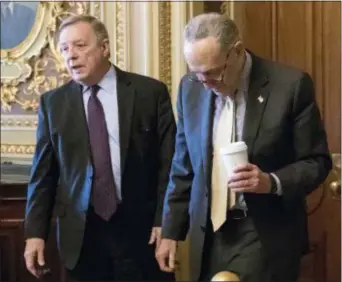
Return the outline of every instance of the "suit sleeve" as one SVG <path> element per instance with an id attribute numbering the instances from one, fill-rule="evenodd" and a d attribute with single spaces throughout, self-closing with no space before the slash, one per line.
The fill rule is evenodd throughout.
<path id="1" fill-rule="evenodd" d="M 286 202 L 289 203 L 310 193 L 324 181 L 332 168 L 332 164 L 329 152 L 326 135 L 320 115 L 318 107 L 315 100 L 313 82 L 308 74 L 304 74 L 297 83 L 295 90 L 293 106 L 293 142 L 295 157 L 295 162 L 285 167 L 274 172 L 280 180 L 282 186 L 283 196 Z"/>
<path id="2" fill-rule="evenodd" d="M 158 99 L 158 117 L 157 126 L 159 146 L 159 155 L 158 188 L 158 196 L 157 207 L 154 222 L 154 226 L 161 226 L 162 218 L 163 205 L 164 199 L 169 177 L 169 175 L 172 159 L 174 152 L 175 141 L 176 127 L 172 106 L 169 93 L 165 84 L 159 92 Z"/>
<path id="3" fill-rule="evenodd" d="M 180 84 L 177 105 L 177 110 L 178 118 L 176 140 L 175 154 L 173 158 L 171 169 L 170 178 L 166 194 L 163 213 L 162 234 L 162 238 L 172 239 L 178 241 L 185 240 L 189 226 L 189 205 L 191 192 L 191 188 L 194 175 L 192 166 L 190 160 L 186 138 L 184 130 L 183 104 L 182 97 L 183 93 L 182 88 L 182 83 Z"/>
<path id="4" fill-rule="evenodd" d="M 41 98 L 38 113 L 37 142 L 32 165 L 31 174 L 28 186 L 25 220 L 25 238 L 41 238 L 45 240 L 47 239 L 54 205 L 59 176 L 59 169 L 56 157 L 50 137 L 48 122 L 43 96 Z"/>

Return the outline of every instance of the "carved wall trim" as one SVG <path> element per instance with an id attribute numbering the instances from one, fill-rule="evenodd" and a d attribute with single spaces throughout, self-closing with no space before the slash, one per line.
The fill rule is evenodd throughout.
<path id="1" fill-rule="evenodd" d="M 129 42 L 130 16 L 130 3 L 125 1 L 125 2 L 118 1 L 120 2 L 114 2 L 114 13 L 115 17 L 114 22 L 114 26 L 116 26 L 114 38 L 114 44 L 115 56 L 113 53 L 112 55 L 114 59 L 114 63 L 120 68 L 124 70 L 129 70 L 130 68 L 129 54 L 130 54 Z"/>
<path id="2" fill-rule="evenodd" d="M 163 81 L 171 91 L 172 86 L 171 77 L 172 77 L 171 62 L 171 2 L 160 2 L 154 1 L 152 2 L 137 2 L 131 3 L 130 10 L 131 22 L 130 20 L 131 27 L 129 31 L 130 55 L 131 60 L 130 71 L 153 77 Z"/>
<path id="3" fill-rule="evenodd" d="M 103 19 L 104 7 L 104 2 L 90 2 L 89 5 L 89 13 L 94 16 L 101 20 Z"/>
<path id="4" fill-rule="evenodd" d="M 37 116 L 35 115 L 3 115 L 0 122 L 1 124 L 1 131 L 12 130 L 13 128 L 17 129 L 18 128 L 35 129 L 37 125 Z"/>
<path id="5" fill-rule="evenodd" d="M 224 1 L 224 3 L 222 3 L 221 7 L 221 11 L 222 13 L 227 15 L 232 19 L 234 20 L 235 16 L 235 12 L 234 11 L 235 5 L 234 1 Z"/>
<path id="6" fill-rule="evenodd" d="M 34 153 L 35 145 L 23 145 L 5 144 L 1 144 L 1 154 L 10 155 L 27 155 L 28 157 Z"/>
<path id="7" fill-rule="evenodd" d="M 242 38 L 243 36 L 243 30 L 246 15 L 244 11 L 243 3 L 240 2 L 236 3 L 236 1 L 224 1 L 221 5 L 221 13 L 228 15 L 231 19 L 235 21 L 239 29 L 239 31 Z"/>
<path id="8" fill-rule="evenodd" d="M 189 5 L 193 5 L 192 3 L 182 2 L 171 2 L 171 40 L 172 44 L 171 51 L 171 57 L 172 61 L 171 65 L 172 75 L 171 81 L 172 85 L 171 98 L 175 114 L 177 114 L 175 108 L 177 97 L 178 89 L 181 78 L 185 75 L 187 71 L 187 67 L 186 63 L 184 59 L 183 47 L 184 43 L 183 38 L 183 31 L 186 24 L 188 20 L 188 14 L 191 10 L 189 12 Z"/>
<path id="9" fill-rule="evenodd" d="M 159 43 L 160 47 L 159 62 L 159 75 L 160 79 L 166 84 L 170 92 L 172 91 L 172 83 L 171 78 L 172 80 L 171 67 L 171 2 L 159 2 Z"/>

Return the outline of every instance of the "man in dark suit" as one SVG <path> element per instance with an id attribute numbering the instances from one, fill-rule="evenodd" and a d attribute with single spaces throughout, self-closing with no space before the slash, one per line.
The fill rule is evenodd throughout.
<path id="1" fill-rule="evenodd" d="M 165 200 L 162 228 L 162 241 L 156 255 L 161 268 L 165 271 L 174 272 L 176 242 L 184 239 L 189 231 L 191 281 L 210 280 L 217 272 L 226 271 L 235 272 L 243 282 L 297 281 L 301 255 L 308 247 L 305 197 L 324 181 L 332 166 L 324 130 L 314 95 L 313 83 L 308 74 L 296 69 L 257 57 L 244 49 L 235 23 L 224 15 L 214 13 L 197 16 L 189 22 L 185 29 L 184 53 L 191 73 L 185 76 L 180 84 L 177 106 L 178 120 L 175 154 L 171 168 L 171 174 Z M 221 168 L 219 150 L 235 141 L 245 142 L 248 148 L 248 164 L 235 167 L 234 172 L 225 179 L 216 181 L 218 170 L 213 167 Z"/>
<path id="2" fill-rule="evenodd" d="M 27 269 L 39 278 L 44 263 L 44 246 L 47 238 L 54 206 L 57 215 L 58 241 L 61 259 L 69 271 L 71 278 L 79 281 L 168 280 L 173 279 L 173 275 L 167 275 L 159 269 L 154 253 L 160 241 L 162 208 L 174 147 L 175 123 L 168 91 L 164 84 L 154 79 L 120 70 L 109 62 L 109 43 L 107 31 L 103 23 L 90 15 L 69 17 L 60 25 L 59 40 L 60 51 L 73 80 L 60 87 L 42 95 L 38 115 L 37 143 L 29 185 L 25 223 L 26 242 L 25 257 Z"/>

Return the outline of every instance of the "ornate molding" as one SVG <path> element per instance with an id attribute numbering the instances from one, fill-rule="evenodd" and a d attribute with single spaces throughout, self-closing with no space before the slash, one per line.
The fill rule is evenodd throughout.
<path id="1" fill-rule="evenodd" d="M 129 16 L 129 4 L 131 3 L 119 1 L 115 3 L 115 27 L 116 25 L 115 34 L 115 48 L 114 46 L 115 52 L 114 63 L 120 68 L 124 70 L 129 70 L 129 60 L 128 55 L 130 51 L 128 44 Z"/>
<path id="2" fill-rule="evenodd" d="M 184 57 L 183 49 L 184 43 L 183 34 L 184 28 L 190 16 L 194 16 L 194 5 L 199 4 L 196 2 L 180 2 L 171 2 L 171 36 L 172 46 L 176 46 L 172 50 L 171 54 L 172 61 L 171 65 L 172 75 L 172 88 L 171 95 L 172 103 L 174 108 L 174 112 L 177 119 L 176 103 L 179 84 L 182 78 L 187 72 L 187 66 Z"/>
<path id="3" fill-rule="evenodd" d="M 239 29 L 240 35 L 243 39 L 244 24 L 246 20 L 247 15 L 245 11 L 245 6 L 244 2 L 234 1 L 225 1 L 221 6 L 221 13 L 228 15 L 228 17 L 235 21 L 236 24 Z"/>
<path id="4" fill-rule="evenodd" d="M 235 16 L 234 11 L 234 1 L 224 1 L 221 5 L 220 10 L 221 8 L 221 13 L 224 14 L 228 15 L 230 18 L 234 20 Z"/>
<path id="5" fill-rule="evenodd" d="M 33 156 L 31 155 L 33 154 L 35 149 L 35 145 L 21 145 L 5 144 L 1 144 L 1 154 L 21 155 Z"/>
<path id="6" fill-rule="evenodd" d="M 0 122 L 2 131 L 11 130 L 13 127 L 18 128 L 35 129 L 37 125 L 37 121 L 38 119 L 36 115 L 3 115 Z"/>
<path id="7" fill-rule="evenodd" d="M 102 20 L 102 5 L 100 5 L 104 3 L 98 2 L 90 2 L 89 5 L 90 5 L 89 8 L 89 13 L 94 16 L 97 17 L 97 18 Z"/>
<path id="8" fill-rule="evenodd" d="M 172 74 L 171 67 L 172 61 L 171 56 L 171 2 L 159 2 L 159 36 L 160 40 L 159 45 L 160 43 L 159 71 L 160 79 L 165 82 L 170 92 L 172 89 Z"/>

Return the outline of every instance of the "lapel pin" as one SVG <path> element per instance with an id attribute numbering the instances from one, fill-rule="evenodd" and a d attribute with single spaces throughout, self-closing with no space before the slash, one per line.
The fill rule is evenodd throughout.
<path id="1" fill-rule="evenodd" d="M 257 98 L 259 102 L 259 103 L 263 103 L 264 99 L 261 95 Z"/>

